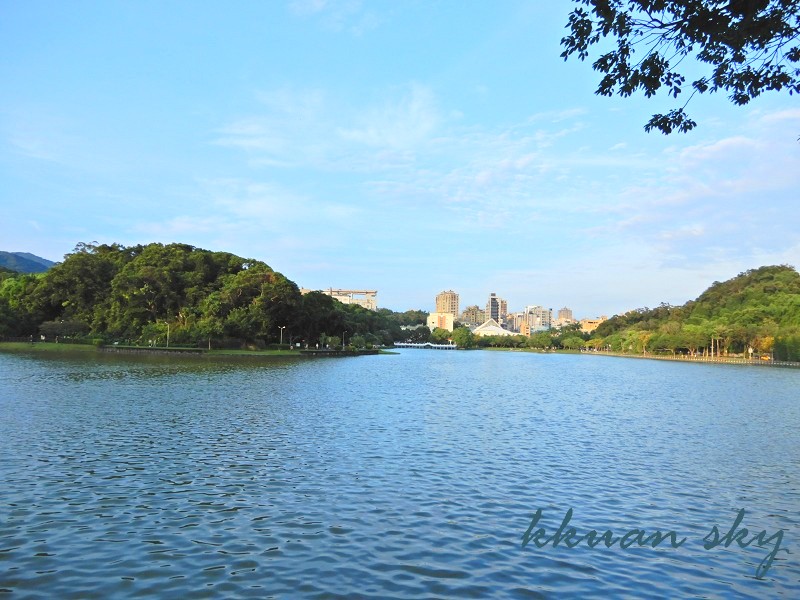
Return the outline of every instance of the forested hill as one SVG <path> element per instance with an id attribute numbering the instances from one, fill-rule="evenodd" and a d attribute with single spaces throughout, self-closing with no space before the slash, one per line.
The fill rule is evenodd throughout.
<path id="1" fill-rule="evenodd" d="M 615 350 L 636 352 L 649 351 L 680 351 L 695 352 L 710 351 L 713 345 L 717 353 L 747 353 L 751 347 L 756 352 L 774 352 L 777 358 L 800 360 L 800 274 L 789 265 L 762 267 L 744 272 L 725 282 L 715 282 L 695 300 L 678 307 L 663 304 L 655 309 L 644 308 L 616 316 L 601 324 L 592 336 L 596 346 L 608 346 Z"/>
<path id="2" fill-rule="evenodd" d="M 132 246 L 79 244 L 74 251 L 44 274 L 5 277 L 0 284 L 0 335 L 10 336 L 45 335 L 49 338 L 80 337 L 131 343 L 148 343 L 152 340 L 164 341 L 168 334 L 173 344 L 238 346 L 248 344 L 303 342 L 315 345 L 323 334 L 348 337 L 347 342 L 388 344 L 401 335 L 402 316 L 387 310 L 369 311 L 356 306 L 344 305 L 319 291 L 301 295 L 296 284 L 263 262 L 223 252 L 213 252 L 178 243 L 165 245 L 154 244 Z"/>
<path id="3" fill-rule="evenodd" d="M 689 304 L 691 309 L 690 318 L 699 319 L 707 318 L 727 321 L 731 324 L 753 325 L 770 324 L 783 328 L 790 327 L 795 328 L 800 327 L 800 276 L 794 268 L 785 265 L 759 268 L 747 271 L 732 279 L 722 283 L 716 282 L 694 302 Z"/>

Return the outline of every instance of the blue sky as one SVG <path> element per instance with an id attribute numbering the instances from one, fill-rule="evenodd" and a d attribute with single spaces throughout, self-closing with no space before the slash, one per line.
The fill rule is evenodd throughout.
<path id="1" fill-rule="evenodd" d="M 598 79 L 588 63 L 558 57 L 571 2 L 505 1 L 501 2 L 312 0 L 257 2 L 53 2 L 8 0 L 0 8 L 0 248 L 59 260 L 79 242 L 121 243 L 180 242 L 262 260 L 303 287 L 378 289 L 379 305 L 396 310 L 433 309 L 435 294 L 448 288 L 460 292 L 461 305 L 484 304 L 491 291 L 508 300 L 511 311 L 533 303 L 556 309 L 569 305 L 579 319 L 696 298 L 710 283 L 765 264 L 800 264 L 800 107 L 797 96 L 773 94 L 734 108 L 722 94 L 694 98 L 687 109 L 700 126 L 688 135 L 643 132 L 650 115 L 676 106 L 667 98 L 603 98 L 593 95 Z"/>

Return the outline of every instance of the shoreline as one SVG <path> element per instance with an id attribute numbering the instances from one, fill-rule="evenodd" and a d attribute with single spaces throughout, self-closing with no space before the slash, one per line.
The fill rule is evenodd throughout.
<path id="1" fill-rule="evenodd" d="M 519 352 L 541 354 L 601 355 L 601 356 L 672 361 L 699 364 L 722 364 L 790 368 L 800 368 L 800 362 L 751 359 L 735 357 L 692 357 L 680 355 L 672 356 L 666 355 L 617 353 L 613 352 L 588 350 L 590 351 L 565 349 L 549 350 L 533 348 L 489 347 L 468 349 L 469 350 L 481 350 L 495 352 Z"/>
<path id="2" fill-rule="evenodd" d="M 360 356 L 367 355 L 377 355 L 383 353 L 382 349 L 348 350 L 308 350 L 266 350 L 224 349 L 208 350 L 203 348 L 123 346 L 62 343 L 36 341 L 32 342 L 0 342 L 0 352 L 46 353 L 51 354 L 84 353 L 113 354 L 143 356 L 162 356 L 214 358 L 218 357 L 233 358 L 296 358 Z"/>
<path id="3" fill-rule="evenodd" d="M 721 364 L 751 366 L 793 368 L 800 368 L 800 362 L 751 359 L 732 357 L 695 357 L 680 355 L 673 356 L 645 354 L 646 355 L 620 353 L 601 351 L 581 351 L 580 354 L 585 355 L 593 355 L 615 357 L 643 359 L 662 360 L 686 363 L 699 364 Z"/>
<path id="4" fill-rule="evenodd" d="M 46 342 L 10 342 L 0 341 L 0 352 L 17 352 L 54 354 L 83 353 L 112 354 L 150 356 L 198 357 L 207 358 L 254 358 L 267 359 L 290 358 L 329 358 L 389 354 L 399 354 L 392 348 L 378 348 L 359 350 L 266 350 L 224 349 L 208 350 L 203 348 L 116 346 L 96 346 L 89 344 L 81 344 Z M 789 368 L 800 368 L 800 362 L 750 359 L 731 357 L 693 357 L 681 355 L 674 356 L 646 354 L 631 354 L 602 351 L 550 350 L 526 348 L 485 347 L 464 350 L 484 350 L 492 352 L 521 352 L 539 354 L 554 354 L 591 355 L 611 357 L 658 360 L 697 364 L 716 364 Z"/>

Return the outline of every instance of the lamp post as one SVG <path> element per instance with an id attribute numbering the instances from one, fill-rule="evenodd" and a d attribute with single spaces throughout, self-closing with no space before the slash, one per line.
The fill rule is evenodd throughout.
<path id="1" fill-rule="evenodd" d="M 279 326 L 280 332 L 280 343 L 282 346 L 282 341 L 283 329 L 287 326 Z"/>
<path id="2" fill-rule="evenodd" d="M 345 345 L 345 338 L 346 330 L 343 331 L 342 342 L 342 350 L 344 351 L 346 346 Z"/>
<path id="3" fill-rule="evenodd" d="M 167 334 L 166 347 L 169 348 L 170 330 L 170 326 L 169 321 L 166 321 L 167 329 Z"/>

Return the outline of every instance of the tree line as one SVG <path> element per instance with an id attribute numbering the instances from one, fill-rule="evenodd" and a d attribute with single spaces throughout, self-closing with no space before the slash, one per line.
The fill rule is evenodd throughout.
<path id="1" fill-rule="evenodd" d="M 346 305 L 319 291 L 301 294 L 296 284 L 261 261 L 243 258 L 226 252 L 212 252 L 181 243 L 126 246 L 115 244 L 82 243 L 44 274 L 20 274 L 5 270 L 0 273 L 0 337 L 41 336 L 52 339 L 139 344 L 171 344 L 210 347 L 264 346 L 278 343 L 311 345 L 341 343 L 364 346 L 390 343 L 405 337 L 401 325 L 423 322 L 428 314 L 417 310 L 399 314 L 387 309 L 371 311 L 355 305 Z"/>
<path id="2" fill-rule="evenodd" d="M 208 347 L 262 347 L 276 343 L 362 347 L 404 341 L 445 343 L 451 340 L 462 348 L 501 347 L 545 349 L 589 347 L 627 353 L 654 353 L 726 356 L 769 354 L 780 360 L 800 360 L 800 276 L 792 266 L 768 266 L 743 272 L 727 282 L 714 282 L 700 297 L 681 306 L 664 305 L 633 310 L 603 322 L 591 335 L 582 332 L 578 324 L 531 335 L 477 337 L 461 325 L 452 332 L 423 326 L 410 331 L 402 327 L 424 324 L 428 313 L 417 309 L 399 313 L 386 309 L 371 311 L 355 305 L 346 305 L 319 291 L 301 294 L 296 284 L 263 262 L 223 252 L 213 252 L 178 243 L 130 246 L 82 243 L 44 274 L 20 274 L 0 267 L 0 337 L 44 336 L 48 339 L 164 345 L 168 338 L 172 344 Z"/>

